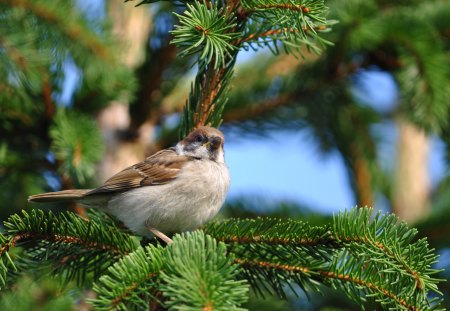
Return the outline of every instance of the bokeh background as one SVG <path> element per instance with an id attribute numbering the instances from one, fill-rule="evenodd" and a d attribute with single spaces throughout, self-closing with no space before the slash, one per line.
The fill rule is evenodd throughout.
<path id="1" fill-rule="evenodd" d="M 450 232 L 449 134 L 450 80 L 450 3 L 446 1 L 331 0 L 326 2 L 329 7 L 329 17 L 338 21 L 324 38 L 334 43 L 318 55 L 304 50 L 304 59 L 284 54 L 281 47 L 275 55 L 269 49 L 257 47 L 241 50 L 221 128 L 226 136 L 226 159 L 231 171 L 232 184 L 226 205 L 219 217 L 253 217 L 259 215 L 303 218 L 319 224 L 341 210 L 366 205 L 395 214 L 417 228 L 443 255 L 437 267 L 448 267 Z M 67 1 L 63 3 L 24 1 L 0 1 L 0 107 L 0 216 L 3 221 L 11 214 L 32 207 L 25 201 L 28 195 L 40 192 L 78 187 L 94 187 L 116 172 L 177 141 L 180 117 L 197 68 L 191 66 L 195 57 L 178 58 L 169 32 L 177 21 L 171 12 L 183 10 L 182 6 L 164 2 L 134 7 L 139 2 L 105 1 Z M 255 310 L 317 310 L 331 306 L 352 309 L 346 300 L 331 293 L 326 298 L 309 303 L 302 297 L 287 301 L 252 299 L 249 307 Z M 83 214 L 81 207 L 72 205 L 71 209 Z M 448 292 L 448 283 L 444 283 L 441 290 Z"/>

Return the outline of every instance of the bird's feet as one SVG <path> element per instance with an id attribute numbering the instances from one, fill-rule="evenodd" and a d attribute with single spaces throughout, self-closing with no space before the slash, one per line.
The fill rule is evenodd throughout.
<path id="1" fill-rule="evenodd" d="M 151 230 L 152 234 L 153 234 L 162 240 L 168 245 L 172 243 L 173 242 L 171 238 L 170 238 L 160 231 L 155 228 L 149 227 L 148 228 L 150 232 Z"/>

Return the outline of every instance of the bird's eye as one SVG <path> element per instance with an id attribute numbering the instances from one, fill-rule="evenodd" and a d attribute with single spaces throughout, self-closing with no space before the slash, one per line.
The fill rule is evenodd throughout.
<path id="1" fill-rule="evenodd" d="M 195 138 L 196 141 L 199 142 L 203 142 L 204 138 L 202 135 L 197 135 Z"/>

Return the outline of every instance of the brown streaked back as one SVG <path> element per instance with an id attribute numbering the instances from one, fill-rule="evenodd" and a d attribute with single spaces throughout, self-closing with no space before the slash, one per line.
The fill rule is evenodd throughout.
<path id="1" fill-rule="evenodd" d="M 89 192 L 85 195 L 92 195 L 101 193 L 120 192 L 139 187 L 146 186 L 152 186 L 164 184 L 176 178 L 184 164 L 192 159 L 190 157 L 179 155 L 176 153 L 174 148 L 169 148 L 158 152 L 144 160 L 144 161 L 127 168 L 113 176 L 104 183 L 104 185 Z"/>

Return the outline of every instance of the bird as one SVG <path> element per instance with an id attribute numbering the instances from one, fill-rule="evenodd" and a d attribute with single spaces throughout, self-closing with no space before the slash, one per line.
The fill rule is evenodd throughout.
<path id="1" fill-rule="evenodd" d="M 141 162 L 124 169 L 111 177 L 100 187 L 93 189 L 75 189 L 31 195 L 28 199 L 29 202 L 62 202 L 75 201 L 89 208 L 98 208 L 114 216 L 133 232 L 138 235 L 150 238 L 156 236 L 168 244 L 173 243 L 169 235 L 199 228 L 216 215 L 224 203 L 230 184 L 230 174 L 224 158 L 224 135 L 220 130 L 207 126 L 201 126 L 196 128 L 174 146 L 157 152 Z"/>

